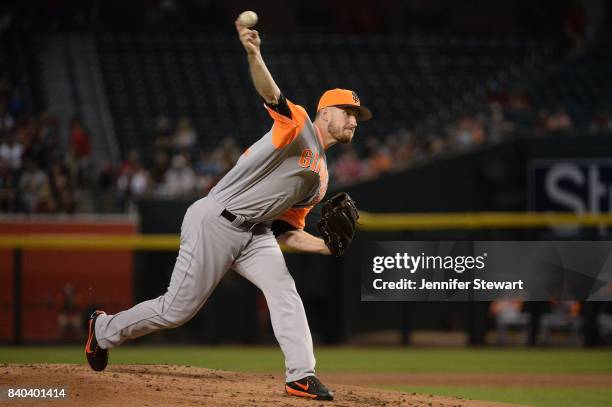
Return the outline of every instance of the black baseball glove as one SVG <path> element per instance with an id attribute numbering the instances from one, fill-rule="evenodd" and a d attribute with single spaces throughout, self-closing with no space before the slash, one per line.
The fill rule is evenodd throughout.
<path id="1" fill-rule="evenodd" d="M 323 204 L 321 220 L 318 223 L 317 227 L 326 245 L 334 256 L 340 257 L 346 250 L 353 239 L 359 214 L 354 201 L 350 197 L 347 193 L 341 192 L 332 197 Z"/>

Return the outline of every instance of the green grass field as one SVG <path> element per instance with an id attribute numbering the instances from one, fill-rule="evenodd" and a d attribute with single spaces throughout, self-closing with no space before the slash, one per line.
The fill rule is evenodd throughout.
<path id="1" fill-rule="evenodd" d="M 553 349 L 497 349 L 377 348 L 316 348 L 317 369 L 322 372 L 336 372 L 453 373 L 574 374 L 612 374 L 612 352 L 607 350 Z M 174 364 L 196 366 L 216 369 L 270 373 L 281 373 L 284 368 L 282 354 L 277 347 L 226 347 L 174 346 L 124 346 L 112 351 L 110 360 L 114 364 Z M 495 387 L 483 386 L 476 383 L 472 386 L 401 386 L 372 383 L 378 387 L 410 392 L 457 396 L 467 398 L 542 406 L 612 406 L 612 389 L 599 387 L 575 388 L 566 386 L 551 388 L 517 387 Z M 82 347 L 14 347 L 8 346 L 0 348 L 0 363 L 84 363 Z"/>

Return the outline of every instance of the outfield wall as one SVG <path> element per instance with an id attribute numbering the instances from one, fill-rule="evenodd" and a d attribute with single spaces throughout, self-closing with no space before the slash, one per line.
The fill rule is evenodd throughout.
<path id="1" fill-rule="evenodd" d="M 24 342 L 39 342 L 54 341 L 59 338 L 59 328 L 58 315 L 63 314 L 76 315 L 83 321 L 83 313 L 101 303 L 110 313 L 133 305 L 133 280 L 134 254 L 129 250 L 70 250 L 23 249 L 19 252 L 21 296 L 20 305 L 16 307 L 15 276 L 15 250 L 0 250 L 0 341 L 11 341 L 16 337 L 15 308 L 21 309 L 21 337 Z M 97 234 L 132 235 L 137 233 L 136 220 L 125 217 L 34 217 L 6 216 L 0 219 L 0 234 L 11 233 L 25 234 L 46 233 L 71 234 L 78 233 Z M 74 287 L 74 307 L 65 304 L 64 291 L 67 283 Z M 80 332 L 72 332 L 75 339 Z"/>

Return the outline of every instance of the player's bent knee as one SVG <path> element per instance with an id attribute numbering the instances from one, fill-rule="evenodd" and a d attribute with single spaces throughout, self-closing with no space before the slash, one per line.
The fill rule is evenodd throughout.
<path id="1" fill-rule="evenodd" d="M 190 307 L 184 309 L 180 309 L 177 307 L 172 307 L 163 312 L 159 316 L 162 321 L 162 325 L 166 328 L 176 328 L 184 324 L 190 320 L 194 316 L 197 311 L 197 309 Z"/>

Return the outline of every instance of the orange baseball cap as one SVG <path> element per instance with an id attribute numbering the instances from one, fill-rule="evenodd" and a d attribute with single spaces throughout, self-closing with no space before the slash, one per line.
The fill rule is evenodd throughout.
<path id="1" fill-rule="evenodd" d="M 372 113 L 368 108 L 361 106 L 359 98 L 355 92 L 350 90 L 337 88 L 326 91 L 321 97 L 317 108 L 317 112 L 323 108 L 332 106 L 341 107 L 354 107 L 359 110 L 359 114 L 357 118 L 358 121 L 366 121 L 372 118 Z"/>

